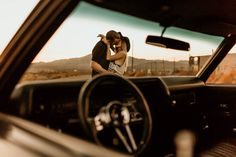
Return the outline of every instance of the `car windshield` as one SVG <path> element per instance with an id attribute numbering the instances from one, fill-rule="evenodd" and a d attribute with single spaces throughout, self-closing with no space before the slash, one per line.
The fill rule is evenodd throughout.
<path id="1" fill-rule="evenodd" d="M 130 41 L 130 50 L 128 53 L 128 66 L 124 76 L 132 77 L 133 76 L 155 76 L 186 75 L 195 76 L 210 56 L 214 53 L 218 46 L 224 38 L 195 32 L 174 27 L 168 27 L 163 35 L 165 37 L 172 38 L 188 42 L 190 43 L 190 51 L 183 51 L 168 49 L 146 44 L 145 41 L 147 35 L 155 35 L 160 36 L 164 28 L 157 23 L 131 16 L 94 6 L 82 1 L 72 13 L 55 33 L 34 60 L 29 68 L 26 72 L 21 81 L 29 81 L 67 78 L 72 79 L 86 79 L 91 77 L 91 69 L 90 65 L 92 49 L 100 39 L 97 34 L 106 34 L 107 31 L 114 30 L 121 32 L 125 36 L 129 37 Z"/>

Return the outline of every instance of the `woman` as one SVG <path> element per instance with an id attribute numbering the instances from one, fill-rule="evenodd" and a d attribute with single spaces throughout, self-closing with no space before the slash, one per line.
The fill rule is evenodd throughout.
<path id="1" fill-rule="evenodd" d="M 116 54 L 111 55 L 111 53 L 110 49 L 111 49 L 109 41 L 104 37 L 101 36 L 104 43 L 106 43 L 107 47 L 107 55 L 106 59 L 110 61 L 109 68 L 108 70 L 114 72 L 116 74 L 123 76 L 127 68 L 128 64 L 128 58 L 127 53 L 130 49 L 130 42 L 128 37 L 125 37 L 120 33 L 121 40 L 120 41 L 115 47 L 114 52 Z"/>

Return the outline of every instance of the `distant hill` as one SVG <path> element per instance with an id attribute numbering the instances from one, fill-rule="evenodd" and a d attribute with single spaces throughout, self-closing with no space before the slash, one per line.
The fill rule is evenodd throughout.
<path id="1" fill-rule="evenodd" d="M 50 62 L 45 62 L 33 63 L 28 70 L 28 72 L 36 73 L 39 72 L 44 71 L 48 72 L 67 71 L 76 71 L 84 73 L 87 73 L 91 71 L 90 67 L 91 55 L 91 54 L 78 58 L 74 58 L 57 60 Z M 150 60 L 135 58 L 133 58 L 133 69 L 139 70 L 140 69 L 152 69 L 159 71 L 163 71 L 163 69 L 167 71 L 171 71 L 174 69 L 172 68 L 180 69 L 184 69 L 184 70 L 188 68 L 188 61 L 181 61 L 175 62 L 159 60 Z M 129 64 L 128 69 L 132 69 L 132 57 L 129 57 L 128 66 Z"/>
<path id="2" fill-rule="evenodd" d="M 30 72 L 35 72 L 46 71 L 50 72 L 61 71 L 76 71 L 74 70 L 81 71 L 90 71 L 90 67 L 91 55 L 86 55 L 86 56 L 78 58 L 74 58 L 66 59 L 57 60 L 50 62 L 45 62 L 33 63 L 28 70 Z"/>

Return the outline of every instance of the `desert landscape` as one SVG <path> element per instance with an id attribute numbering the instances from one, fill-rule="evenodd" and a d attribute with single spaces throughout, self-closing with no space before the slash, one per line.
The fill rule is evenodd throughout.
<path id="1" fill-rule="evenodd" d="M 22 78 L 20 82 L 27 81 L 43 80 L 62 79 L 87 79 L 91 77 L 91 69 L 90 67 L 91 55 L 86 55 L 86 56 L 78 58 L 65 59 L 48 62 L 44 62 L 32 63 L 30 67 L 26 72 Z M 154 60 L 149 60 L 129 57 L 128 68 L 124 76 L 154 76 L 177 75 L 195 75 L 198 71 L 198 69 L 202 67 L 209 56 L 199 56 L 200 59 L 197 65 L 187 60 L 181 61 L 176 61 Z M 235 75 L 236 71 L 234 70 L 236 65 L 234 62 L 236 58 L 236 55 L 230 54 L 220 65 L 207 81 L 209 83 L 225 83 L 223 82 L 232 83 L 236 83 Z"/>

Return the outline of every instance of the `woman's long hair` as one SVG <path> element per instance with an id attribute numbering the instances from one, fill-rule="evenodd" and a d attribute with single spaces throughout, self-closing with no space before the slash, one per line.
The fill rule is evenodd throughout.
<path id="1" fill-rule="evenodd" d="M 121 38 L 121 49 L 127 52 L 130 50 L 130 42 L 128 37 L 122 35 L 121 32 L 118 32 Z"/>

